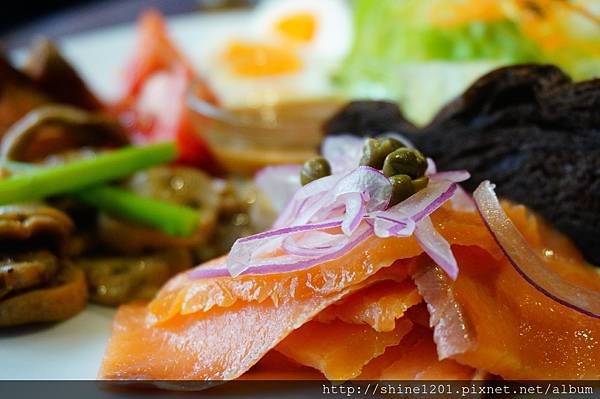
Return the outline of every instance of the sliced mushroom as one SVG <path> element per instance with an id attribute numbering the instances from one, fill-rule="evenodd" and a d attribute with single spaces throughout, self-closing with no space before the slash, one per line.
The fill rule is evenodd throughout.
<path id="1" fill-rule="evenodd" d="M 211 177 L 196 169 L 185 167 L 170 167 L 162 166 L 138 173 L 127 183 L 127 187 L 140 195 L 197 208 L 202 215 L 200 224 L 194 234 L 189 237 L 174 237 L 157 230 L 138 225 L 104 214 L 99 217 L 99 233 L 101 241 L 108 246 L 122 253 L 131 254 L 138 254 L 150 250 L 176 247 L 183 248 L 190 248 L 200 245 L 208 240 L 212 233 L 216 222 L 219 200 L 219 196 L 215 188 Z"/>
<path id="2" fill-rule="evenodd" d="M 104 115 L 90 113 L 70 106 L 60 105 L 46 105 L 35 109 L 31 111 L 16 123 L 5 133 L 0 148 L 0 156 L 16 161 L 33 162 L 42 160 L 49 155 L 83 147 L 110 147 L 126 145 L 129 141 L 126 132 L 118 122 Z"/>
<path id="3" fill-rule="evenodd" d="M 174 274 L 192 266 L 192 258 L 189 250 L 179 249 L 174 249 L 167 251 L 159 252 L 153 255 L 134 257 L 115 257 L 82 259 L 75 263 L 85 271 L 90 288 L 91 300 L 102 305 L 115 306 L 134 300 L 142 299 L 146 300 L 151 299 L 160 287 Z"/>
<path id="4" fill-rule="evenodd" d="M 35 42 L 30 51 L 29 57 L 24 67 L 24 71 L 29 75 L 42 91 L 46 93 L 61 103 L 73 105 L 83 109 L 94 111 L 102 108 L 100 101 L 94 96 L 77 72 L 61 54 L 56 46 L 49 40 L 45 38 L 41 38 Z"/>
<path id="5" fill-rule="evenodd" d="M 0 327 L 13 326 L 39 322 L 50 322 L 63 320 L 72 317 L 85 307 L 88 295 L 85 278 L 83 271 L 70 265 L 65 265 L 57 276 L 52 280 L 48 286 L 16 295 L 0 301 Z"/>
<path id="6" fill-rule="evenodd" d="M 53 243 L 62 244 L 71 232 L 74 226 L 72 220 L 64 213 L 56 209 L 40 204 L 22 204 L 18 205 L 8 205 L 0 206 L 0 246 L 4 246 L 7 242 L 14 246 L 14 241 L 24 241 L 40 237 L 43 238 L 49 238 Z"/>
<path id="7" fill-rule="evenodd" d="M 11 256 L 6 256 L 0 260 L 0 299 L 8 295 L 47 283 L 57 273 L 59 266 L 59 262 L 57 257 L 48 251 L 41 250 L 36 252 L 22 253 Z"/>

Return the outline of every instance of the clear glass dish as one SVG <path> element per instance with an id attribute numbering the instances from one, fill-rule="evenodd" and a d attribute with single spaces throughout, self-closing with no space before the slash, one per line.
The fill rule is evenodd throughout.
<path id="1" fill-rule="evenodd" d="M 258 170 L 269 165 L 296 163 L 301 163 L 317 154 L 322 138 L 322 124 L 340 109 L 344 102 L 343 98 L 329 97 L 315 99 L 290 101 L 271 105 L 251 108 L 227 109 L 216 106 L 198 97 L 192 92 L 188 97 L 188 103 L 196 129 L 207 142 L 220 165 L 228 172 L 244 176 L 251 176 Z"/>

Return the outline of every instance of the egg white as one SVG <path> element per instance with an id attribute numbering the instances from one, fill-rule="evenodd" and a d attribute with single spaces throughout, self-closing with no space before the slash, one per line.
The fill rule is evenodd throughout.
<path id="1" fill-rule="evenodd" d="M 309 99 L 335 95 L 334 88 L 330 78 L 332 72 L 344 60 L 352 45 L 353 33 L 352 14 L 350 6 L 346 0 L 264 0 L 254 9 L 247 27 L 236 27 L 235 32 L 213 41 L 210 56 L 203 66 L 202 72 L 222 105 L 231 108 L 262 106 L 269 106 L 283 101 Z M 288 48 L 295 53 L 302 63 L 300 69 L 292 72 L 269 76 L 252 77 L 237 74 L 224 58 L 223 54 L 232 42 L 247 42 L 262 45 Z M 315 34 L 308 43 L 291 43 L 274 27 L 282 19 L 298 13 L 310 13 L 317 21 Z"/>
<path id="2" fill-rule="evenodd" d="M 220 57 L 227 43 L 222 43 L 217 49 L 203 73 L 222 106 L 229 108 L 237 108 L 261 106 L 270 106 L 279 102 L 315 98 L 331 95 L 334 89 L 329 76 L 322 64 L 310 57 L 300 55 L 301 67 L 298 71 L 277 75 L 257 77 L 240 76 Z"/>
<path id="3" fill-rule="evenodd" d="M 284 18 L 294 14 L 303 13 L 309 13 L 316 19 L 317 23 L 315 35 L 310 42 L 302 45 L 301 51 L 330 64 L 336 64 L 342 61 L 350 50 L 353 42 L 353 22 L 351 6 L 347 0 L 262 0 L 254 11 L 253 32 L 260 37 L 269 37 L 275 39 L 283 39 L 281 34 L 275 29 L 277 22 Z"/>

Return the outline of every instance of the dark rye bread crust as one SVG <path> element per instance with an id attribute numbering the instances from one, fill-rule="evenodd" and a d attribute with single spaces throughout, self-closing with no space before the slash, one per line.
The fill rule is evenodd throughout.
<path id="1" fill-rule="evenodd" d="M 488 179 L 497 185 L 496 191 L 501 196 L 534 209 L 561 231 L 570 236 L 591 263 L 600 265 L 600 79 L 575 84 L 557 67 L 546 65 L 520 65 L 498 69 L 482 77 L 461 95 L 441 110 L 429 125 L 417 132 L 412 127 L 396 130 L 407 136 L 426 154 L 434 159 L 441 170 L 467 169 L 473 177 L 463 185 L 473 191 L 481 181 Z M 369 120 L 383 117 L 363 103 L 361 117 L 353 116 L 364 125 L 385 127 L 381 131 L 407 123 L 396 118 L 385 125 L 383 120 Z M 361 134 L 359 129 L 344 127 L 347 132 Z M 342 126 L 343 122 L 338 120 L 335 125 Z"/>

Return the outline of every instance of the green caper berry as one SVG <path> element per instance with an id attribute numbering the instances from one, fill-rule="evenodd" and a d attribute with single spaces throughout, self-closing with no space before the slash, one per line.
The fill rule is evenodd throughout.
<path id="1" fill-rule="evenodd" d="M 427 186 L 429 182 L 429 178 L 426 176 L 424 176 L 417 179 L 412 180 L 412 185 L 415 191 L 415 192 L 419 191 L 423 189 Z"/>
<path id="2" fill-rule="evenodd" d="M 301 184 L 305 185 L 313 181 L 329 175 L 331 174 L 331 169 L 328 161 L 321 157 L 316 157 L 305 162 L 301 170 L 300 176 Z"/>
<path id="3" fill-rule="evenodd" d="M 389 177 L 399 174 L 404 174 L 409 175 L 413 180 L 423 176 L 427 168 L 427 161 L 421 152 L 415 149 L 404 148 L 400 148 L 389 154 L 385 159 L 383 167 L 383 173 L 388 177 Z"/>
<path id="4" fill-rule="evenodd" d="M 390 206 L 392 206 L 403 201 L 415 193 L 415 190 L 412 183 L 412 179 L 407 175 L 401 174 L 390 177 L 390 181 L 392 185 L 392 196 L 390 202 Z"/>
<path id="5" fill-rule="evenodd" d="M 359 164 L 363 166 L 369 166 L 378 169 L 382 169 L 386 156 L 395 150 L 404 146 L 399 140 L 389 137 L 379 139 L 368 139 L 363 148 L 363 154 Z"/>

